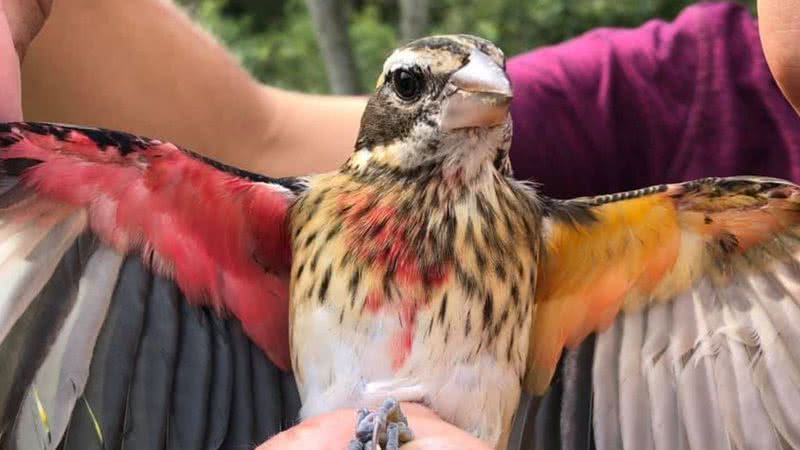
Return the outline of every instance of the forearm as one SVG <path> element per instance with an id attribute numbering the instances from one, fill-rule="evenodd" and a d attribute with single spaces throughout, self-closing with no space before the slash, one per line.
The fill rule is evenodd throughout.
<path id="1" fill-rule="evenodd" d="M 759 31 L 762 43 L 770 69 L 785 95 L 794 106 L 796 110 L 800 113 L 800 0 L 758 0 Z"/>
<path id="2" fill-rule="evenodd" d="M 292 175 L 314 173 L 336 169 L 352 153 L 358 131 L 360 119 L 366 104 L 366 98 L 323 96 L 303 94 L 264 87 L 265 95 L 275 97 L 266 103 L 274 105 L 274 115 L 271 122 L 271 139 L 268 145 L 269 150 L 256 149 L 257 159 L 253 162 L 263 172 L 269 170 L 276 161 L 280 163 L 280 171 L 275 173 L 283 175 Z"/>
<path id="3" fill-rule="evenodd" d="M 351 150 L 363 104 L 361 100 L 341 98 L 303 98 L 298 95 L 264 87 L 246 73 L 227 51 L 168 0 L 58 0 L 55 4 L 49 21 L 28 52 L 23 69 L 23 105 L 26 119 L 55 121 L 120 129 L 171 141 L 231 164 L 272 175 L 298 174 L 334 168 Z"/>

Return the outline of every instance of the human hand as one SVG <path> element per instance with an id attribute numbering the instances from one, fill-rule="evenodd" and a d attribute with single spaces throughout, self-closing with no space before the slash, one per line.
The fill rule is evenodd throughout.
<path id="1" fill-rule="evenodd" d="M 286 450 L 293 449 L 316 450 L 344 450 L 353 437 L 356 420 L 356 413 L 354 409 L 342 409 L 310 419 L 277 435 L 256 449 L 259 450 Z M 429 409 L 421 405 L 403 403 L 402 408 L 408 419 L 410 427 L 415 433 L 415 439 L 402 447 L 403 450 L 490 450 L 488 446 L 469 434 L 444 421 Z"/>
<path id="2" fill-rule="evenodd" d="M 758 11 L 759 31 L 765 55 L 771 71 L 786 97 L 800 114 L 800 0 L 759 0 L 757 5 Z"/>
<path id="3" fill-rule="evenodd" d="M 30 43 L 40 30 L 49 14 L 53 0 L 0 0 L 0 121 L 14 121 L 22 119 L 20 72 L 20 63 Z"/>

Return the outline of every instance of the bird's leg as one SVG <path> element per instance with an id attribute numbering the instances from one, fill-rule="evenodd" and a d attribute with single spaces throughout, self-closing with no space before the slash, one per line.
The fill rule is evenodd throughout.
<path id="1" fill-rule="evenodd" d="M 414 436 L 408 425 L 407 419 L 403 413 L 397 400 L 389 398 L 374 413 L 366 409 L 357 410 L 356 438 L 348 445 L 347 450 L 398 450 L 401 445 L 412 440 Z"/>

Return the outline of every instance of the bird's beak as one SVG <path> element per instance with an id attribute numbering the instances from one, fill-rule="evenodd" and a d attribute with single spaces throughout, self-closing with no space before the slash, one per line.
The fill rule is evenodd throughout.
<path id="1" fill-rule="evenodd" d="M 445 100 L 441 125 L 444 130 L 464 128 L 487 127 L 501 124 L 506 120 L 512 96 L 510 81 L 502 68 L 485 54 L 474 49 L 468 63 L 452 75 L 445 90 L 447 96 Z"/>

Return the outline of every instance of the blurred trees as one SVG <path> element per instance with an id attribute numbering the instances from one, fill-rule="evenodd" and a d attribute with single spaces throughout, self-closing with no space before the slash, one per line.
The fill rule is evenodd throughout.
<path id="1" fill-rule="evenodd" d="M 202 24 L 232 49 L 246 67 L 258 78 L 273 85 L 310 92 L 369 92 L 385 58 L 391 50 L 412 36 L 440 33 L 467 33 L 479 35 L 495 42 L 510 56 L 540 46 L 559 42 L 593 28 L 601 26 L 635 26 L 653 17 L 669 20 L 694 1 L 690 0 L 330 0 L 177 0 Z M 321 42 L 333 42 L 334 47 L 325 51 L 336 54 L 324 57 L 317 39 L 316 30 L 324 34 Z M 330 58 L 337 58 L 344 61 L 341 71 L 331 71 Z M 332 91 L 328 76 L 347 77 L 348 85 L 334 79 L 337 89 Z M 322 7 L 322 15 L 316 14 L 313 21 L 308 6 Z M 741 0 L 754 12 L 756 0 Z M 333 8 L 336 14 L 331 22 L 325 8 Z M 325 27 L 335 23 L 339 30 L 325 31 Z M 342 29 L 342 22 L 347 24 L 346 30 Z"/>
<path id="2" fill-rule="evenodd" d="M 318 42 L 324 61 L 329 84 L 333 93 L 338 94 L 357 94 L 361 92 L 361 83 L 350 41 L 347 18 L 348 11 L 343 7 L 347 6 L 346 2 L 330 0 L 307 0 L 308 9 L 313 22 Z"/>
<path id="3" fill-rule="evenodd" d="M 399 0 L 400 22 L 399 26 L 401 40 L 405 42 L 424 36 L 427 32 L 429 25 L 430 0 Z"/>

